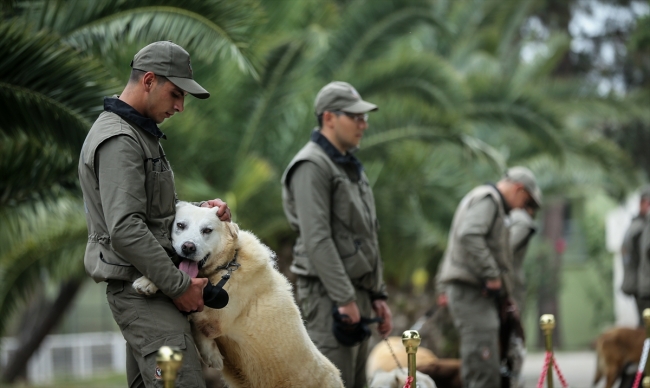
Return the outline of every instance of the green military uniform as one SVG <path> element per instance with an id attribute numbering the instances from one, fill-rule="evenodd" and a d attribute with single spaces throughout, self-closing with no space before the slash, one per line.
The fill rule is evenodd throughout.
<path id="1" fill-rule="evenodd" d="M 107 298 L 114 317 L 127 341 L 127 377 L 130 386 L 163 387 L 155 360 L 157 349 L 163 345 L 178 346 L 184 351 L 184 359 L 177 382 L 178 386 L 205 387 L 199 360 L 188 321 L 174 305 L 171 299 L 181 296 L 191 284 L 189 276 L 176 268 L 172 260 L 175 256 L 170 236 L 175 210 L 176 197 L 173 174 L 159 141 L 163 135 L 152 120 L 144 117 L 127 104 L 115 98 L 105 99 L 105 109 L 91 128 L 82 148 L 79 165 L 79 176 L 84 198 L 89 237 L 84 260 L 86 271 L 96 282 L 107 281 Z M 132 288 L 132 282 L 143 275 L 149 278 L 161 291 L 150 297 L 139 294 Z"/>
<path id="2" fill-rule="evenodd" d="M 378 225 L 373 194 L 368 180 L 358 160 L 350 154 L 342 155 L 318 130 L 314 130 L 311 139 L 294 158 L 285 171 L 282 178 L 284 211 L 292 227 L 299 235 L 294 247 L 294 259 L 290 270 L 297 275 L 297 297 L 309 335 L 320 351 L 340 369 L 346 387 L 364 387 L 366 383 L 365 366 L 368 353 L 368 339 L 355 347 L 346 347 L 338 343 L 332 332 L 332 309 L 334 304 L 340 306 L 356 300 L 361 317 L 371 317 L 373 299 L 386 298 L 385 286 L 382 279 L 382 263 L 380 255 L 377 234 Z"/>
<path id="3" fill-rule="evenodd" d="M 520 312 L 524 312 L 524 306 L 526 297 L 525 274 L 523 262 L 527 251 L 529 241 L 534 234 L 536 229 L 533 218 L 524 209 L 513 209 L 510 213 L 509 231 L 510 239 L 510 246 L 512 250 L 513 269 L 514 277 L 513 297 L 518 307 Z"/>
<path id="4" fill-rule="evenodd" d="M 461 337 L 462 378 L 466 387 L 484 387 L 497 388 L 501 385 L 499 345 L 499 318 L 494 299 L 486 297 L 482 292 L 486 279 L 502 279 L 504 293 L 511 295 L 513 286 L 509 234 L 505 222 L 508 206 L 495 186 L 485 185 L 476 188 L 466 195 L 457 208 L 450 231 L 448 244 L 438 276 L 438 281 L 444 288 L 447 294 L 450 312 Z"/>
<path id="5" fill-rule="evenodd" d="M 510 244 L 512 252 L 514 279 L 513 297 L 519 309 L 521 315 L 523 315 L 524 307 L 526 296 L 525 273 L 523 263 L 525 257 L 529 242 L 536 230 L 533 218 L 529 214 L 526 210 L 520 209 L 514 209 L 510 212 L 509 223 Z M 511 338 L 508 357 L 512 360 L 512 376 L 511 387 L 516 387 L 523 386 L 523 381 L 521 377 L 525 353 L 525 347 L 522 339 L 513 335 Z"/>
<path id="6" fill-rule="evenodd" d="M 626 239 L 629 243 L 630 255 L 631 259 L 635 249 L 639 249 L 638 260 L 638 268 L 636 280 L 637 284 L 636 298 L 639 315 L 639 325 L 643 327 L 643 320 L 642 316 L 643 310 L 650 308 L 650 223 L 648 221 L 649 214 L 644 218 L 636 218 L 626 234 Z M 635 235 L 638 228 L 642 229 L 637 245 L 632 235 Z"/>

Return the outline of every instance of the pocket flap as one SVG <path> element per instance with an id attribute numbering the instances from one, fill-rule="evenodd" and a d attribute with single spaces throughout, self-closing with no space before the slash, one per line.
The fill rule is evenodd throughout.
<path id="1" fill-rule="evenodd" d="M 175 335 L 156 339 L 142 347 L 142 351 L 143 357 L 158 351 L 161 347 L 166 345 L 172 347 L 176 347 L 182 350 L 186 350 L 186 345 L 184 335 L 183 333 Z"/>

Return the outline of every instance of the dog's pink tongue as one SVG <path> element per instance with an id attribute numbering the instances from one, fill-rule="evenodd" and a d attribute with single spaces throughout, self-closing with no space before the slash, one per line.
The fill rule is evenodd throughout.
<path id="1" fill-rule="evenodd" d="M 187 273 L 191 278 L 196 278 L 196 275 L 197 277 L 199 271 L 198 266 L 198 262 L 189 260 L 184 260 L 180 263 L 179 268 L 180 270 Z"/>

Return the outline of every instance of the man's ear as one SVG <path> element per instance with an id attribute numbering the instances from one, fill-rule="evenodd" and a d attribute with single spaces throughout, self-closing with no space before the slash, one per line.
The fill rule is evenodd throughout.
<path id="1" fill-rule="evenodd" d="M 156 78 L 155 74 L 152 72 L 146 72 L 142 77 L 141 81 L 143 86 L 144 86 L 146 91 L 151 89 Z"/>

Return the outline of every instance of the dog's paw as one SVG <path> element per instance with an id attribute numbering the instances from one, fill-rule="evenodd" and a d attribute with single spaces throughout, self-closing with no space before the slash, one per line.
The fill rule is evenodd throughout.
<path id="1" fill-rule="evenodd" d="M 203 360 L 208 366 L 219 370 L 223 369 L 223 358 L 215 340 L 206 338 L 202 336 L 198 338 L 195 337 L 195 342 L 200 355 Z"/>
<path id="2" fill-rule="evenodd" d="M 214 368 L 218 370 L 222 370 L 224 365 L 223 360 L 220 353 L 218 352 L 211 352 L 203 358 L 203 359 L 208 366 Z"/>
<path id="3" fill-rule="evenodd" d="M 149 296 L 154 294 L 158 291 L 158 287 L 156 287 L 154 283 L 146 277 L 142 276 L 133 282 L 133 287 L 138 293 L 143 294 Z"/>

